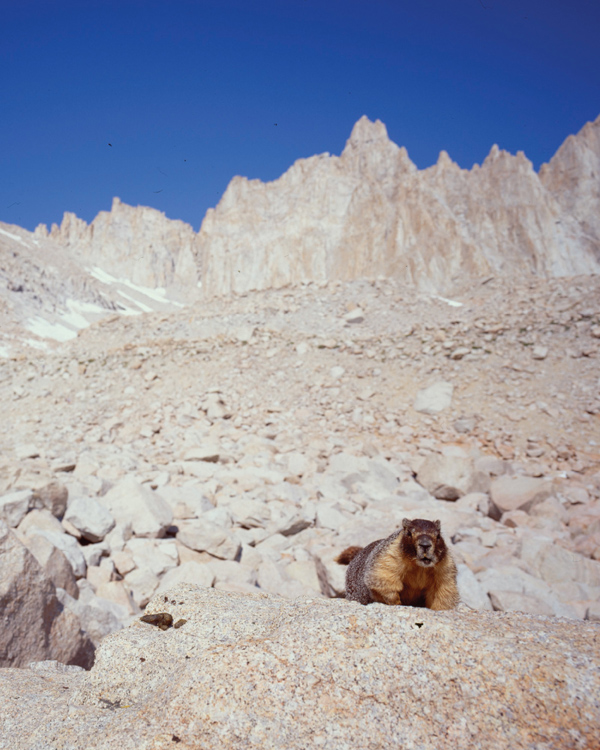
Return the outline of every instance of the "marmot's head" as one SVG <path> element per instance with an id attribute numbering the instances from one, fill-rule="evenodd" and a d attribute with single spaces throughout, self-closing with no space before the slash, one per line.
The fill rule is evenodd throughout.
<path id="1" fill-rule="evenodd" d="M 445 543 L 441 535 L 441 524 L 439 520 L 433 522 L 422 519 L 403 519 L 402 530 L 401 547 L 403 554 L 413 559 L 416 564 L 423 567 L 433 567 L 443 559 L 447 551 Z"/>

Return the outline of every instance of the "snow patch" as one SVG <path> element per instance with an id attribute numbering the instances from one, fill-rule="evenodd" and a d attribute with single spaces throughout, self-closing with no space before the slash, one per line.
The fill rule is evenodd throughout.
<path id="1" fill-rule="evenodd" d="M 104 271 L 98 267 L 93 267 L 90 271 L 91 275 L 98 280 L 103 283 L 109 284 L 117 282 L 117 279 L 108 273 Z"/>
<path id="2" fill-rule="evenodd" d="M 63 342 L 77 337 L 77 332 L 71 328 L 59 323 L 53 323 L 38 316 L 36 318 L 30 319 L 26 328 L 28 330 L 41 338 L 49 338 L 54 340 Z"/>
<path id="3" fill-rule="evenodd" d="M 126 316 L 139 315 L 143 314 L 141 310 L 135 310 L 131 308 L 119 305 L 117 310 L 118 314 Z M 123 294 L 124 297 L 128 295 Z"/>
<path id="4" fill-rule="evenodd" d="M 437 295 L 432 295 L 433 298 L 444 302 L 453 307 L 462 307 L 463 303 L 445 298 Z"/>
<path id="5" fill-rule="evenodd" d="M 79 329 L 88 327 L 90 324 L 89 320 L 82 314 L 86 312 L 91 313 L 99 313 L 105 315 L 107 311 L 99 306 L 92 303 L 82 302 L 75 300 L 67 300 L 67 306 L 70 312 L 61 314 L 60 318 L 69 325 Z"/>
<path id="6" fill-rule="evenodd" d="M 20 237 L 19 236 L 2 229 L 0 229 L 0 234 L 2 234 L 14 240 L 15 240 L 24 245 L 27 246 L 27 243 Z"/>
<path id="7" fill-rule="evenodd" d="M 143 303 L 137 300 L 133 297 L 125 292 L 121 290 L 117 290 L 118 294 L 132 302 L 139 307 L 142 312 L 153 312 L 152 308 L 149 307 Z"/>
<path id="8" fill-rule="evenodd" d="M 99 281 L 106 284 L 119 284 L 128 287 L 134 291 L 158 302 L 179 307 L 185 307 L 185 304 L 167 298 L 165 288 L 151 288 L 137 285 L 127 279 L 114 277 L 109 273 L 98 267 L 94 267 L 90 270 L 90 274 Z M 118 292 L 125 297 L 133 301 L 143 309 L 142 303 L 138 302 L 133 298 L 128 296 L 122 292 Z M 152 310 L 143 310 L 147 312 Z"/>
<path id="9" fill-rule="evenodd" d="M 27 339 L 24 343 L 32 347 L 33 348 L 40 350 L 47 350 L 48 346 L 45 342 L 37 340 L 29 339 Z"/>

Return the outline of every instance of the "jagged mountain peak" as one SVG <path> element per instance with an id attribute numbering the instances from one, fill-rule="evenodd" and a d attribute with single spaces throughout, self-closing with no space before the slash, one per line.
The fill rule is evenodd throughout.
<path id="1" fill-rule="evenodd" d="M 288 285 L 308 280 L 392 276 L 421 288 L 445 293 L 489 273 L 559 275 L 600 272 L 600 118 L 584 127 L 577 136 L 570 137 L 539 176 L 522 150 L 513 155 L 494 144 L 481 167 L 462 170 L 443 151 L 434 167 L 418 171 L 405 150 L 390 141 L 384 123 L 362 116 L 355 125 L 340 157 L 301 159 L 282 178 L 271 183 L 249 182 L 228 194 L 226 201 L 207 216 L 200 230 L 203 264 L 203 289 L 208 296 Z M 570 184 L 562 173 L 568 172 Z"/>

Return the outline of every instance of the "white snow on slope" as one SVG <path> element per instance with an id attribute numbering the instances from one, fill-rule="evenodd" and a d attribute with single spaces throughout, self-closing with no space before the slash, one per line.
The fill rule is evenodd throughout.
<path id="1" fill-rule="evenodd" d="M 66 323 L 78 329 L 84 328 L 90 326 L 90 321 L 82 314 L 86 312 L 106 315 L 107 311 L 99 306 L 91 303 L 82 302 L 75 300 L 68 300 L 67 305 L 69 312 L 61 315 L 60 318 Z"/>
<path id="2" fill-rule="evenodd" d="M 102 283 L 113 285 L 119 284 L 127 287 L 138 293 L 158 302 L 179 307 L 185 307 L 185 304 L 167 298 L 165 288 L 153 288 L 137 285 L 127 279 L 120 279 L 113 276 L 109 273 L 98 267 L 93 267 L 90 271 L 91 275 Z M 127 297 L 142 309 L 144 304 L 139 302 L 132 297 Z M 124 296 L 128 295 L 120 292 Z M 152 311 L 150 309 L 143 311 Z"/>
<path id="3" fill-rule="evenodd" d="M 444 302 L 453 307 L 459 307 L 463 306 L 463 303 L 445 298 L 437 295 L 432 295 L 433 298 Z"/>
<path id="4" fill-rule="evenodd" d="M 139 307 L 141 312 L 152 312 L 152 308 L 137 300 L 133 297 L 125 292 L 121 290 L 117 290 L 118 294 L 131 302 Z M 136 314 L 139 314 L 136 310 Z"/>
<path id="5" fill-rule="evenodd" d="M 14 240 L 15 240 L 24 245 L 27 246 L 27 243 L 20 237 L 19 236 L 9 232 L 0 228 L 0 234 L 2 234 Z"/>
<path id="6" fill-rule="evenodd" d="M 63 325 L 59 323 L 53 323 L 39 316 L 30 319 L 26 328 L 33 333 L 41 338 L 49 338 L 54 340 L 63 342 L 71 339 L 77 337 L 77 331 L 72 328 Z"/>

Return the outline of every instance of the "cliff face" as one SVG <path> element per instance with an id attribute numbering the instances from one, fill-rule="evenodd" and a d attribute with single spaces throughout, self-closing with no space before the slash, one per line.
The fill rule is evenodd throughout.
<path id="1" fill-rule="evenodd" d="M 390 141 L 383 123 L 362 118 L 357 122 L 341 156 L 321 155 L 297 161 L 281 178 L 270 183 L 234 177 L 217 208 L 208 210 L 200 231 L 204 292 L 208 297 L 309 281 L 390 275 L 424 290 L 446 292 L 470 280 L 490 273 L 556 276 L 600 271 L 600 120 L 587 124 L 577 136 L 570 136 L 549 164 L 536 173 L 522 151 L 514 156 L 494 146 L 483 164 L 463 171 L 442 151 L 436 165 L 420 172 L 410 160 L 406 151 Z"/>
<path id="2" fill-rule="evenodd" d="M 177 288 L 181 291 L 195 289 L 200 278 L 199 245 L 198 236 L 191 226 L 181 221 L 168 219 L 163 213 L 148 207 L 131 207 L 114 197 L 111 212 L 100 212 L 90 225 L 72 213 L 66 212 L 60 226 L 53 224 L 49 234 L 44 224 L 36 229 L 36 236 L 49 237 L 74 255 L 79 264 L 101 267 L 103 271 L 145 287 Z"/>

